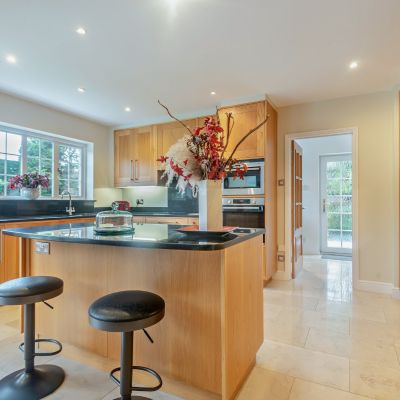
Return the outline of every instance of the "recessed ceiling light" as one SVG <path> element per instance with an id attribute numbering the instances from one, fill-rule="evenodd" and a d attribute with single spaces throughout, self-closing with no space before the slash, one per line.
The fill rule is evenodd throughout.
<path id="1" fill-rule="evenodd" d="M 80 35 L 84 35 L 86 34 L 86 30 L 82 27 L 78 27 L 76 30 L 76 33 Z"/>
<path id="2" fill-rule="evenodd" d="M 126 107 L 123 109 L 127 112 L 130 112 L 131 110 L 131 108 L 130 107 Z"/>
<path id="3" fill-rule="evenodd" d="M 6 61 L 11 64 L 15 64 L 17 61 L 15 56 L 11 54 L 10 54 L 6 56 Z"/>
<path id="4" fill-rule="evenodd" d="M 215 94 L 216 96 L 216 92 L 215 91 L 211 91 L 211 93 L 210 94 L 214 96 Z"/>
<path id="5" fill-rule="evenodd" d="M 86 91 L 85 88 L 81 87 L 78 87 L 77 91 L 81 93 L 84 93 Z"/>
<path id="6" fill-rule="evenodd" d="M 358 62 L 356 61 L 354 61 L 350 63 L 349 66 L 350 69 L 356 69 L 358 66 Z"/>

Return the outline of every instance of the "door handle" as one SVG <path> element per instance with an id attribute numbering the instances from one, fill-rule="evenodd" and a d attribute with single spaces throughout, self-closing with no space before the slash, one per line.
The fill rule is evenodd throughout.
<path id="1" fill-rule="evenodd" d="M 134 178 L 137 182 L 139 180 L 138 176 L 139 164 L 138 160 L 135 160 L 134 167 Z"/>
<path id="2" fill-rule="evenodd" d="M 133 160 L 130 160 L 130 180 L 133 181 L 134 179 L 133 164 Z"/>
<path id="3" fill-rule="evenodd" d="M 322 208 L 324 214 L 326 211 L 326 199 L 323 199 L 322 204 Z"/>

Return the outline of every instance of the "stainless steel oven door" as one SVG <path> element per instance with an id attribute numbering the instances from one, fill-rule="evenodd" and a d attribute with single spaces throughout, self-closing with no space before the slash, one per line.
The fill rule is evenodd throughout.
<path id="1" fill-rule="evenodd" d="M 232 226 L 246 228 L 265 228 L 264 211 L 264 207 L 249 206 L 247 207 L 224 207 L 223 212 L 223 222 L 224 226 Z"/>
<path id="2" fill-rule="evenodd" d="M 234 173 L 228 173 L 226 178 L 224 179 L 223 188 L 223 195 L 234 195 L 232 196 L 241 195 L 264 195 L 264 161 L 258 162 L 247 162 L 248 169 L 244 176 L 244 179 L 235 178 Z"/>

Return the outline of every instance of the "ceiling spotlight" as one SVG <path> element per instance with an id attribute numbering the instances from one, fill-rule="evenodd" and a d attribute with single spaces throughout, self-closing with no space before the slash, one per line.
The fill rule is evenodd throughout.
<path id="1" fill-rule="evenodd" d="M 211 93 L 210 94 L 214 96 L 215 94 L 216 96 L 216 92 L 215 91 L 211 91 Z"/>
<path id="2" fill-rule="evenodd" d="M 17 61 L 15 56 L 11 54 L 9 55 L 7 55 L 6 58 L 5 58 L 7 62 L 11 64 L 15 64 Z"/>
<path id="3" fill-rule="evenodd" d="M 77 91 L 81 93 L 84 93 L 86 91 L 85 88 L 81 87 L 78 87 Z"/>
<path id="4" fill-rule="evenodd" d="M 131 110 L 131 108 L 130 107 L 126 107 L 123 109 L 127 112 L 130 112 Z"/>
<path id="5" fill-rule="evenodd" d="M 76 29 L 76 33 L 80 35 L 84 35 L 86 34 L 86 30 L 82 27 L 80 27 Z"/>
<path id="6" fill-rule="evenodd" d="M 358 62 L 354 61 L 350 63 L 349 66 L 350 69 L 356 69 L 358 66 Z"/>

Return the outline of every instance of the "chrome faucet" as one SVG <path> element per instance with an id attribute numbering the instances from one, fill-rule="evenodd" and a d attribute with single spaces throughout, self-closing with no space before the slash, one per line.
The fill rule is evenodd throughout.
<path id="1" fill-rule="evenodd" d="M 75 213 L 75 209 L 72 205 L 72 198 L 70 192 L 66 190 L 61 193 L 61 199 L 63 199 L 65 194 L 69 196 L 69 207 L 66 207 L 66 211 L 70 217 L 71 216 Z"/>

